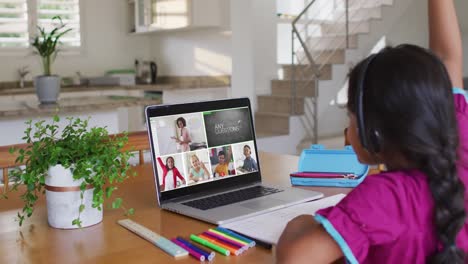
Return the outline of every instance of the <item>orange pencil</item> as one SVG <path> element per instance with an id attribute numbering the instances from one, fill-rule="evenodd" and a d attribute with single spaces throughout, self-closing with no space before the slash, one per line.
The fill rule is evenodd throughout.
<path id="1" fill-rule="evenodd" d="M 226 249 L 230 251 L 236 255 L 236 256 L 241 254 L 243 251 L 242 249 L 236 248 L 221 241 L 219 241 L 203 234 L 199 234 L 198 236 L 216 245 Z"/>

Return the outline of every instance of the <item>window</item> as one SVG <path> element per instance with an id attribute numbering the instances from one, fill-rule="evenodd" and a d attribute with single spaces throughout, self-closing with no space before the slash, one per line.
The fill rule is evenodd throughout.
<path id="1" fill-rule="evenodd" d="M 79 0 L 0 0 L 0 48 L 22 48 L 30 46 L 30 39 L 37 34 L 37 27 L 44 27 L 48 32 L 52 29 L 58 20 L 51 19 L 56 16 L 60 16 L 67 29 L 70 28 L 72 29 L 60 39 L 65 47 L 80 47 L 81 43 L 80 24 L 80 11 Z"/>
<path id="2" fill-rule="evenodd" d="M 28 31 L 28 11 L 27 7 L 26 0 L 0 0 L 0 47 L 27 47 L 29 38 Z"/>
<path id="3" fill-rule="evenodd" d="M 67 25 L 66 28 L 70 28 L 73 29 L 61 38 L 61 42 L 66 46 L 80 47 L 80 21 L 79 0 L 38 0 L 38 4 L 37 13 L 38 20 L 37 22 L 40 27 L 45 27 L 46 31 L 50 31 L 53 27 L 57 20 L 53 21 L 52 18 L 56 16 L 60 16 L 63 23 Z"/>

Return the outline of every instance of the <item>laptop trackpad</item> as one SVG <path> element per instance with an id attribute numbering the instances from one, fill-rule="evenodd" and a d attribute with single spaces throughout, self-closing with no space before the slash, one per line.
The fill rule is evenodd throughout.
<path id="1" fill-rule="evenodd" d="M 262 209 L 266 209 L 281 205 L 285 203 L 283 200 L 273 199 L 258 199 L 260 200 L 256 200 L 247 202 L 240 204 L 239 205 L 247 208 L 257 210 Z"/>

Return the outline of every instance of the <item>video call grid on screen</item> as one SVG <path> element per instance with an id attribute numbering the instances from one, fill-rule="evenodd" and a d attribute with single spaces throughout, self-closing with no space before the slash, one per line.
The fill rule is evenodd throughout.
<path id="1" fill-rule="evenodd" d="M 175 189 L 254 172 L 258 171 L 256 150 L 253 140 L 253 130 L 248 107 L 226 109 L 155 117 L 150 118 L 150 126 L 152 131 L 155 156 L 161 159 L 163 166 L 168 167 L 168 160 L 172 157 L 172 162 L 177 170 L 175 178 L 173 169 L 172 174 L 166 169 L 166 174 L 160 164 L 156 162 L 159 183 L 162 191 L 169 191 Z M 188 146 L 182 147 L 178 146 L 177 139 L 184 141 L 183 135 L 188 136 L 191 142 Z M 162 186 L 164 175 L 172 175 L 176 180 L 166 178 L 166 185 Z M 185 128 L 183 133 L 177 126 L 177 122 Z M 222 150 L 225 155 L 219 155 Z M 223 159 L 224 163 L 220 164 Z"/>

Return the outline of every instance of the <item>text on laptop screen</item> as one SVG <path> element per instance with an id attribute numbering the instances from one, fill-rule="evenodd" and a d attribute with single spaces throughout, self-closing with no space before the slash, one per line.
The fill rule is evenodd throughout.
<path id="1" fill-rule="evenodd" d="M 227 109 L 157 117 L 150 117 L 150 128 L 153 136 L 154 154 L 157 161 L 157 166 L 158 179 L 161 191 L 167 191 L 222 179 L 228 177 L 233 177 L 258 171 L 257 158 L 254 141 L 253 130 L 248 107 Z"/>

